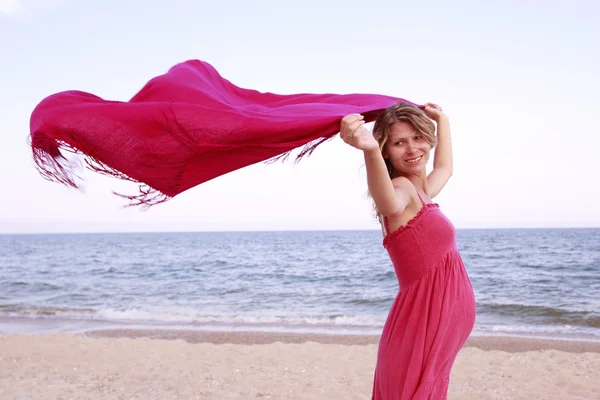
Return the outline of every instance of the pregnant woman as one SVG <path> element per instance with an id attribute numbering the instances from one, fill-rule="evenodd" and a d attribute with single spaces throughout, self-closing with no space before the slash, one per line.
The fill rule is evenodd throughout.
<path id="1" fill-rule="evenodd" d="M 342 119 L 340 135 L 344 142 L 364 152 L 368 186 L 384 236 L 383 243 L 394 266 L 400 289 L 391 307 L 379 344 L 372 396 L 372 400 L 393 400 L 446 399 L 451 369 L 457 355 L 471 333 L 475 322 L 476 308 L 473 290 L 456 244 L 456 233 L 453 225 L 431 199 L 440 193 L 452 174 L 452 151 L 449 119 L 438 105 L 428 103 L 422 108 L 398 102 L 384 111 L 375 122 L 372 135 L 364 126 L 364 117 L 358 114 L 350 114 Z M 431 151 L 435 147 L 433 171 L 427 175 L 426 167 Z"/>

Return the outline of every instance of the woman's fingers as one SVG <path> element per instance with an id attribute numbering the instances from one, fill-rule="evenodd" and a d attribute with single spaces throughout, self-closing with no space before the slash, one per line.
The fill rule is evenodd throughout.
<path id="1" fill-rule="evenodd" d="M 345 142 L 350 138 L 354 137 L 355 133 L 364 123 L 364 116 L 359 114 L 352 114 L 345 116 L 342 120 L 341 124 L 340 135 Z"/>
<path id="2" fill-rule="evenodd" d="M 349 135 L 350 137 L 354 137 L 358 129 L 360 129 L 365 123 L 363 119 L 359 119 L 355 121 L 349 126 Z"/>
<path id="3" fill-rule="evenodd" d="M 346 125 L 347 126 L 355 122 L 355 121 L 364 119 L 364 116 L 359 114 L 349 114 L 342 119 L 342 126 Z"/>
<path id="4" fill-rule="evenodd" d="M 428 102 L 429 103 L 425 103 L 425 107 L 434 108 L 438 110 L 442 111 L 442 108 L 438 105 L 434 103 Z"/>

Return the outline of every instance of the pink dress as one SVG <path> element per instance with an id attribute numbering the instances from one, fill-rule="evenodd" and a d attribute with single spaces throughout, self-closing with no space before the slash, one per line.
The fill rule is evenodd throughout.
<path id="1" fill-rule="evenodd" d="M 421 210 L 408 224 L 386 235 L 383 241 L 393 264 L 399 282 L 400 290 L 391 308 L 380 339 L 374 378 L 372 400 L 446 400 L 451 369 L 457 355 L 469 336 L 475 323 L 476 311 L 475 299 L 471 283 L 457 248 L 455 228 L 435 203 L 423 204 Z M 387 220 L 384 219 L 385 232 L 389 232 Z"/>

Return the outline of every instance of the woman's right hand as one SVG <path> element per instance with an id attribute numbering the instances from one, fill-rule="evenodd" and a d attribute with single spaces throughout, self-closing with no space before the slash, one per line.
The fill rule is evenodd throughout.
<path id="1" fill-rule="evenodd" d="M 351 114 L 344 117 L 341 121 L 340 136 L 344 142 L 360 150 L 365 151 L 379 150 L 379 145 L 377 141 L 373 136 L 363 125 L 365 124 L 363 115 L 358 114 Z"/>

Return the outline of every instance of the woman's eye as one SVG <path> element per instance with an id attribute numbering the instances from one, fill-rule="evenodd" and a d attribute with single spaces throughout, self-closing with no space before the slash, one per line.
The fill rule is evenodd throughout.
<path id="1" fill-rule="evenodd" d="M 415 140 L 421 140 L 425 137 L 424 136 L 418 135 L 419 136 L 415 136 Z"/>

